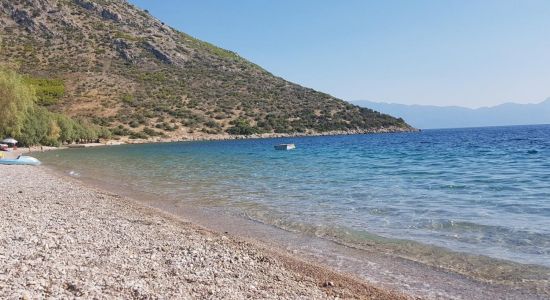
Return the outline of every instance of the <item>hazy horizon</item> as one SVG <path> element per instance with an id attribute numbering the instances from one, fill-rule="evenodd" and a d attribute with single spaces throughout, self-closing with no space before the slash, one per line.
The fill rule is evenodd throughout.
<path id="1" fill-rule="evenodd" d="M 416 128 L 423 129 L 457 128 L 476 127 L 501 126 L 550 124 L 550 98 L 546 100 L 535 104 L 528 104 L 508 103 L 500 105 L 475 109 L 458 106 L 444 106 L 412 105 L 392 103 L 374 102 L 366 100 L 360 101 L 352 101 L 352 103 L 363 107 L 367 107 L 396 117 L 400 117 L 407 121 L 407 123 Z"/>
<path id="2" fill-rule="evenodd" d="M 402 0 L 381 2 L 356 0 L 341 2 L 304 0 L 298 2 L 287 0 L 276 1 L 256 0 L 227 1 L 208 0 L 199 2 L 170 0 L 159 2 L 143 0 L 129 0 L 134 4 L 148 11 L 167 24 L 196 37 L 232 51 L 260 65 L 276 75 L 349 101 L 364 99 L 382 102 L 446 106 L 451 105 L 470 107 L 492 106 L 507 102 L 524 103 L 537 103 L 550 96 L 550 86 L 546 83 L 550 75 L 550 40 L 546 37 L 550 26 L 550 1 L 422 1 L 410 2 Z"/>
<path id="3" fill-rule="evenodd" d="M 449 107 L 453 107 L 470 109 L 475 110 L 487 108 L 493 108 L 505 104 L 538 104 L 542 103 L 546 101 L 550 101 L 550 97 L 547 97 L 541 100 L 528 102 L 516 101 L 509 101 L 491 105 L 472 106 L 458 105 L 433 104 L 427 104 L 409 103 L 397 101 L 381 101 L 366 99 L 358 99 L 348 100 L 352 103 L 369 102 L 378 103 L 382 104 L 416 106 L 428 106 L 444 108 Z"/>

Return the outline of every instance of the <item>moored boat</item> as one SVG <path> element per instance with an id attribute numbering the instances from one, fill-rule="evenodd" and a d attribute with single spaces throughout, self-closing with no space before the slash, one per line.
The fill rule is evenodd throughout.
<path id="1" fill-rule="evenodd" d="M 296 148 L 295 144 L 279 144 L 274 146 L 276 150 L 291 150 Z"/>

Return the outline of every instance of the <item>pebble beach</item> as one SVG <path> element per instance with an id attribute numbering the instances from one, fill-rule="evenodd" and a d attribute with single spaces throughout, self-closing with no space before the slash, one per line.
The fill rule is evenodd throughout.
<path id="1" fill-rule="evenodd" d="M 74 179 L 61 176 L 44 167 L 0 166 L 0 244 L 0 299 L 84 298 L 104 299 L 111 298 L 150 299 L 365 299 L 408 299 L 403 295 L 376 287 L 347 275 L 295 258 L 291 254 L 265 247 L 260 243 L 211 231 L 174 216 L 120 196 L 91 187 Z"/>

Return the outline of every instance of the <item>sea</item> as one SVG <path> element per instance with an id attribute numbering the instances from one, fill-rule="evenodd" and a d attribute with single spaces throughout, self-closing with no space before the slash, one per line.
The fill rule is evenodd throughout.
<path id="1" fill-rule="evenodd" d="M 547 288 L 550 264 L 550 125 L 427 130 L 421 132 L 264 139 L 162 143 L 65 150 L 37 154 L 45 164 L 67 175 L 138 195 L 163 208 L 177 207 L 203 213 L 207 220 L 239 219 L 305 237 L 319 239 L 357 250 L 379 252 L 486 282 L 510 283 L 510 276 L 518 276 L 514 282 L 537 281 L 542 289 Z M 273 146 L 281 143 L 294 143 L 297 149 L 277 152 Z M 497 269 L 507 274 L 494 275 Z"/>

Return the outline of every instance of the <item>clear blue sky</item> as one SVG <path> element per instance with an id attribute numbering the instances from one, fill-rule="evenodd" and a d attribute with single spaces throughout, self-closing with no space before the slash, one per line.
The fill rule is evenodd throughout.
<path id="1" fill-rule="evenodd" d="M 155 16 L 175 28 L 224 48 L 234 51 L 279 76 L 350 101 L 360 99 L 411 104 L 457 105 L 477 107 L 512 101 L 522 103 L 539 102 L 550 96 L 550 0 L 544 0 L 413 0 L 344 0 L 161 0 L 129 0 L 134 4 L 149 11 Z"/>

